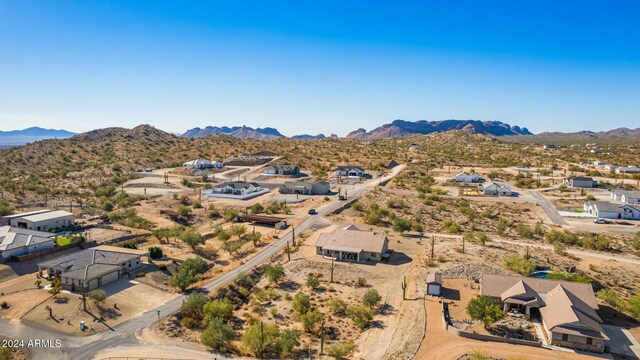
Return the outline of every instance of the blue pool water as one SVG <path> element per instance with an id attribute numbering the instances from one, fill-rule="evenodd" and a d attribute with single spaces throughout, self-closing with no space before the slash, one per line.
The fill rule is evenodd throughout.
<path id="1" fill-rule="evenodd" d="M 532 273 L 532 277 L 544 279 L 545 278 L 547 278 L 549 272 L 547 271 L 539 271 Z"/>

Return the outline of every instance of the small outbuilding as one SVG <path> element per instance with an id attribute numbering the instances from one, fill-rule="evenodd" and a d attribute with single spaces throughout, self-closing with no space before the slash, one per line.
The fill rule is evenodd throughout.
<path id="1" fill-rule="evenodd" d="M 427 287 L 427 294 L 434 296 L 441 296 L 443 291 L 442 290 L 442 277 L 441 273 L 432 272 L 427 275 L 427 281 L 426 279 Z"/>

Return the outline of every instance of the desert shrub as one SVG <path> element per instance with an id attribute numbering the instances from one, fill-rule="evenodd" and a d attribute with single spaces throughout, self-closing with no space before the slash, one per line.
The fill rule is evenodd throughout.
<path id="1" fill-rule="evenodd" d="M 336 343 L 331 345 L 326 348 L 326 354 L 332 357 L 337 360 L 344 360 L 348 358 L 357 348 L 357 347 L 353 341 L 348 341 L 350 342 L 346 342 Z"/>
<path id="2" fill-rule="evenodd" d="M 279 280 L 283 278 L 285 276 L 285 272 L 284 267 L 280 264 L 276 264 L 274 265 L 270 265 L 265 268 L 265 274 L 271 283 L 277 284 Z"/>
<path id="3" fill-rule="evenodd" d="M 95 289 L 97 290 L 90 291 L 87 295 L 88 298 L 92 300 L 95 304 L 99 304 L 103 303 L 106 299 L 106 292 L 102 289 Z"/>
<path id="4" fill-rule="evenodd" d="M 149 247 L 149 255 L 151 259 L 159 259 L 163 257 L 163 253 L 162 248 L 155 246 L 151 246 L 153 247 Z"/>
<path id="5" fill-rule="evenodd" d="M 180 313 L 183 317 L 187 317 L 195 319 L 202 319 L 204 315 L 203 309 L 208 300 L 207 296 L 201 293 L 196 292 L 189 294 L 183 302 L 180 309 Z"/>
<path id="6" fill-rule="evenodd" d="M 524 276 L 528 276 L 535 268 L 535 264 L 530 260 L 524 257 L 517 254 L 514 254 L 504 259 L 505 265 L 511 270 L 520 274 Z"/>
<path id="7" fill-rule="evenodd" d="M 315 310 L 310 310 L 301 316 L 300 319 L 304 329 L 307 332 L 314 332 L 322 319 L 322 314 Z"/>
<path id="8" fill-rule="evenodd" d="M 346 311 L 346 315 L 350 318 L 359 329 L 364 329 L 368 327 L 373 319 L 373 315 L 369 308 L 363 305 L 358 305 L 356 306 L 352 306 L 348 307 Z"/>
<path id="9" fill-rule="evenodd" d="M 320 282 L 319 278 L 311 274 L 307 277 L 306 282 L 307 287 L 314 289 L 318 288 L 320 284 Z"/>
<path id="10" fill-rule="evenodd" d="M 298 292 L 294 297 L 292 307 L 296 312 L 300 315 L 307 313 L 311 308 L 311 301 L 309 296 L 301 292 Z"/>
<path id="11" fill-rule="evenodd" d="M 257 322 L 247 328 L 242 336 L 242 343 L 258 358 L 268 357 L 270 355 L 277 355 L 277 347 L 280 334 L 279 328 L 274 324 L 269 324 L 261 322 Z"/>
<path id="12" fill-rule="evenodd" d="M 219 350 L 228 346 L 233 338 L 234 334 L 232 326 L 221 319 L 217 318 L 214 318 L 210 321 L 209 321 L 206 327 L 203 331 L 201 335 L 201 343 L 206 346 L 213 349 Z"/>
<path id="13" fill-rule="evenodd" d="M 337 315 L 342 316 L 346 314 L 347 304 L 345 301 L 337 297 L 336 297 L 329 299 L 326 303 L 327 307 L 330 309 L 333 314 Z"/>
<path id="14" fill-rule="evenodd" d="M 203 307 L 203 312 L 204 316 L 203 323 L 207 324 L 214 319 L 220 319 L 226 322 L 230 320 L 233 316 L 233 306 L 229 299 L 225 298 L 216 299 L 206 303 Z"/>
<path id="15" fill-rule="evenodd" d="M 370 289 L 364 294 L 362 304 L 372 309 L 382 300 L 382 297 L 381 297 L 376 289 Z"/>

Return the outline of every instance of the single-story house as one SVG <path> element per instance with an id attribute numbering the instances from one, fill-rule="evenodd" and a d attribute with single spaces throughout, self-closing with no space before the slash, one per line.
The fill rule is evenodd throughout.
<path id="1" fill-rule="evenodd" d="M 606 163 L 602 161 L 595 161 L 594 160 L 593 165 L 597 167 L 602 167 L 606 165 Z"/>
<path id="2" fill-rule="evenodd" d="M 640 173 L 640 168 L 635 166 L 627 166 L 625 167 L 619 167 L 615 169 L 615 172 L 619 174 L 636 174 Z"/>
<path id="3" fill-rule="evenodd" d="M 312 195 L 322 195 L 327 194 L 330 190 L 330 184 L 324 180 L 319 182 L 286 182 L 279 187 L 279 192 L 283 194 L 289 194 Z"/>
<path id="4" fill-rule="evenodd" d="M 486 185 L 482 185 L 478 188 L 482 193 L 482 195 L 487 196 L 511 196 L 512 192 L 510 187 L 504 184 L 496 182 L 492 182 Z"/>
<path id="5" fill-rule="evenodd" d="M 434 296 L 441 296 L 443 291 L 442 290 L 442 277 L 441 273 L 434 272 L 430 272 L 427 276 L 426 282 L 427 286 L 427 294 Z"/>
<path id="6" fill-rule="evenodd" d="M 611 200 L 618 201 L 629 204 L 640 204 L 640 191 L 613 190 L 611 193 Z"/>
<path id="7" fill-rule="evenodd" d="M 581 176 L 577 176 L 570 178 L 566 178 L 565 181 L 566 185 L 576 188 L 593 188 L 597 186 L 597 182 L 591 177 Z"/>
<path id="8" fill-rule="evenodd" d="M 603 352 L 605 342 L 608 338 L 601 325 L 602 321 L 597 313 L 598 305 L 591 284 L 515 276 L 483 274 L 481 278 L 481 295 L 488 296 L 503 306 L 505 312 L 517 312 L 524 313 L 526 318 L 539 318 L 543 326 L 545 336 L 551 345 L 560 346 L 595 352 Z"/>
<path id="9" fill-rule="evenodd" d="M 298 166 L 292 165 L 273 165 L 265 167 L 263 173 L 266 174 L 291 175 L 297 175 L 300 173 L 300 169 Z"/>
<path id="10" fill-rule="evenodd" d="M 50 233 L 29 230 L 21 228 L 17 228 L 9 226 L 2 226 L 0 229 L 0 259 L 8 259 L 12 256 L 18 256 L 36 252 L 52 248 L 55 246 L 55 236 Z"/>
<path id="11" fill-rule="evenodd" d="M 262 189 L 259 184 L 254 182 L 236 181 L 231 182 L 226 182 L 221 184 L 217 186 L 212 189 L 214 192 L 226 194 L 240 195 L 244 195 L 260 191 Z"/>
<path id="12" fill-rule="evenodd" d="M 619 204 L 602 201 L 586 201 L 583 207 L 584 211 L 593 216 L 600 218 L 622 219 L 635 220 L 640 220 L 640 207 L 634 206 L 627 204 Z"/>
<path id="13" fill-rule="evenodd" d="M 68 228 L 74 226 L 74 215 L 69 212 L 61 210 L 43 210 L 43 211 L 24 213 L 10 216 L 8 223 L 9 226 L 37 231 L 44 231 Z"/>
<path id="14" fill-rule="evenodd" d="M 141 267 L 142 263 L 141 258 L 148 255 L 146 251 L 108 246 L 99 246 L 99 247 L 87 249 L 44 262 L 38 264 L 39 272 L 42 277 L 42 271 L 46 269 L 48 278 L 60 277 L 62 289 L 75 292 L 90 291 L 96 289 L 116 280 L 128 273 Z"/>
<path id="15" fill-rule="evenodd" d="M 195 160 L 190 161 L 183 163 L 183 166 L 188 168 L 197 169 L 202 169 L 213 168 L 213 163 L 209 160 L 200 158 Z"/>
<path id="16" fill-rule="evenodd" d="M 365 176 L 365 172 L 361 167 L 353 166 L 340 166 L 336 168 L 335 172 L 336 176 L 341 177 L 341 176 L 356 177 L 363 177 Z"/>
<path id="17" fill-rule="evenodd" d="M 554 149 L 559 148 L 559 146 L 554 144 L 544 144 L 543 147 L 543 149 Z"/>
<path id="18" fill-rule="evenodd" d="M 338 260 L 364 262 L 369 261 L 380 261 L 384 258 L 388 257 L 388 240 L 385 235 L 366 231 L 350 230 L 339 230 L 332 233 L 324 233 L 320 234 L 316 242 L 316 253 L 325 257 L 331 257 Z"/>
<path id="19" fill-rule="evenodd" d="M 474 183 L 480 181 L 480 178 L 478 174 L 474 173 L 460 172 L 454 176 L 454 180 L 458 182 Z"/>

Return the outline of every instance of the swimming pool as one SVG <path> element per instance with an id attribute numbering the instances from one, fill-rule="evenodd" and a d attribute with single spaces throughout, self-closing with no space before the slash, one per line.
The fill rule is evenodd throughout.
<path id="1" fill-rule="evenodd" d="M 542 270 L 544 271 L 539 271 L 533 272 L 531 276 L 533 277 L 542 279 L 547 278 L 550 271 Z"/>

